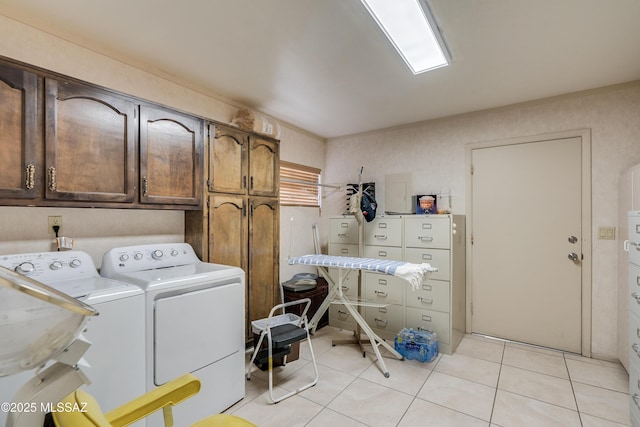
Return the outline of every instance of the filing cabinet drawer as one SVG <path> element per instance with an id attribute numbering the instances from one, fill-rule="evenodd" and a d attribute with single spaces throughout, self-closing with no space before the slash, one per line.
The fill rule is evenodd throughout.
<path id="1" fill-rule="evenodd" d="M 374 219 L 373 221 L 364 225 L 364 241 L 365 245 L 390 246 L 394 246 L 398 247 L 402 246 L 402 218 L 385 218 L 383 217 Z"/>
<path id="2" fill-rule="evenodd" d="M 403 310 L 403 306 L 393 305 L 382 307 L 365 307 L 364 317 L 368 325 L 377 330 L 377 332 L 383 331 L 387 331 L 390 333 L 383 335 L 394 337 L 402 329 L 404 321 Z"/>
<path id="3" fill-rule="evenodd" d="M 419 290 L 415 290 L 407 289 L 406 296 L 407 306 L 416 308 L 434 310 L 448 313 L 450 304 L 450 283 L 445 281 L 428 280 L 426 284 L 422 284 Z"/>
<path id="4" fill-rule="evenodd" d="M 380 259 L 402 261 L 402 248 L 398 247 L 371 246 L 370 246 L 366 246 L 364 249 L 364 258 L 373 258 Z"/>
<path id="5" fill-rule="evenodd" d="M 331 218 L 329 222 L 329 243 L 353 244 L 358 245 L 359 241 L 359 227 L 355 218 Z"/>
<path id="6" fill-rule="evenodd" d="M 405 233 L 404 238 L 406 247 L 431 248 L 450 249 L 451 237 L 450 220 L 448 216 L 440 216 L 435 215 L 431 216 L 418 216 L 405 219 Z"/>
<path id="7" fill-rule="evenodd" d="M 345 329 L 350 329 L 355 330 L 356 326 L 356 322 L 343 304 L 331 304 L 329 307 L 329 325 L 335 327 Z"/>
<path id="8" fill-rule="evenodd" d="M 449 313 L 418 309 L 413 307 L 406 307 L 406 325 L 407 327 L 419 330 L 428 330 L 436 333 L 438 341 L 446 344 L 450 343 L 450 330 Z"/>
<path id="9" fill-rule="evenodd" d="M 346 244 L 329 243 L 329 250 L 328 254 L 330 255 L 352 257 L 358 257 L 358 245 Z"/>
<path id="10" fill-rule="evenodd" d="M 342 293 L 346 296 L 351 300 L 355 300 L 358 294 L 358 271 L 353 270 L 349 274 L 342 282 Z M 339 276 L 339 269 L 329 268 L 329 274 L 334 283 L 338 284 Z"/>
<path id="11" fill-rule="evenodd" d="M 410 286 L 405 280 L 397 277 L 376 273 L 368 272 L 364 272 L 364 296 L 366 301 L 370 302 L 392 304 L 402 304 L 402 297 L 405 286 Z"/>
<path id="12" fill-rule="evenodd" d="M 429 278 L 439 280 L 450 281 L 450 250 L 434 249 L 405 248 L 405 259 L 407 262 L 420 264 L 421 263 L 427 263 L 434 267 L 438 268 L 437 272 L 430 273 Z"/>

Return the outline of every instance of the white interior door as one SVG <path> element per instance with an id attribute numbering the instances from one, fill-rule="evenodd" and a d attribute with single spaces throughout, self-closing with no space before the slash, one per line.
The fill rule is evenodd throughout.
<path id="1" fill-rule="evenodd" d="M 582 142 L 580 137 L 575 137 L 481 148 L 471 150 L 472 174 L 472 244 L 471 248 L 472 288 L 472 332 L 573 352 L 582 353 L 582 241 Z"/>

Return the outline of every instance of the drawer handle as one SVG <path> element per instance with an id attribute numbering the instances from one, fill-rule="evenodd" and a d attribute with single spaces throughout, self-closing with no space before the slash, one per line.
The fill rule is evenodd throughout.
<path id="1" fill-rule="evenodd" d="M 341 251 L 341 253 L 346 254 L 350 251 L 346 248 L 342 248 Z"/>
<path id="2" fill-rule="evenodd" d="M 341 288 L 343 292 L 347 291 L 351 288 L 350 287 L 342 285 Z"/>
<path id="3" fill-rule="evenodd" d="M 347 233 L 338 233 L 338 237 L 349 237 L 349 234 Z"/>
<path id="4" fill-rule="evenodd" d="M 389 238 L 385 235 L 374 235 L 374 238 L 381 240 L 386 240 Z"/>
<path id="5" fill-rule="evenodd" d="M 423 315 L 421 316 L 423 321 L 430 322 L 432 321 L 432 317 L 428 315 Z"/>
<path id="6" fill-rule="evenodd" d="M 387 252 L 385 251 L 378 251 L 378 256 L 382 257 L 386 257 L 387 256 Z"/>
<path id="7" fill-rule="evenodd" d="M 636 301 L 639 305 L 640 303 L 640 296 L 637 292 L 633 292 L 632 295 L 633 299 L 634 297 Z"/>
<path id="8" fill-rule="evenodd" d="M 422 254 L 422 257 L 420 257 L 424 260 L 430 260 L 428 261 L 432 260 L 432 255 L 430 254 Z"/>
<path id="9" fill-rule="evenodd" d="M 419 236 L 419 240 L 423 241 L 424 242 L 431 242 L 433 241 L 433 237 L 429 236 Z"/>
<path id="10" fill-rule="evenodd" d="M 386 286 L 387 284 L 387 280 L 385 279 L 379 279 L 378 282 L 381 286 L 382 285 Z"/>
<path id="11" fill-rule="evenodd" d="M 420 302 L 424 304 L 433 304 L 433 299 L 431 298 L 427 298 L 419 297 Z"/>
<path id="12" fill-rule="evenodd" d="M 640 276 L 636 276 L 636 283 L 639 287 L 640 285 Z"/>
<path id="13" fill-rule="evenodd" d="M 381 313 L 387 313 L 387 308 L 385 307 L 379 307 L 378 310 Z"/>
<path id="14" fill-rule="evenodd" d="M 420 331 L 424 331 L 432 333 L 433 331 L 430 329 L 419 327 L 417 327 L 417 330 Z"/>
<path id="15" fill-rule="evenodd" d="M 348 317 L 349 313 L 341 310 L 338 310 L 338 314 L 345 317 Z"/>
<path id="16" fill-rule="evenodd" d="M 432 285 L 423 285 L 422 288 L 423 290 L 428 291 L 432 291 Z"/>
<path id="17" fill-rule="evenodd" d="M 637 328 L 636 334 L 639 339 L 640 337 L 640 328 Z"/>
<path id="18" fill-rule="evenodd" d="M 376 295 L 376 296 L 385 298 L 389 295 L 388 294 L 387 292 L 375 290 L 374 292 Z"/>
<path id="19" fill-rule="evenodd" d="M 430 223 L 423 223 L 422 225 L 422 229 L 432 229 L 432 224 Z"/>
<path id="20" fill-rule="evenodd" d="M 388 323 L 388 321 L 378 318 L 374 318 L 375 323 L 378 325 L 378 324 L 382 324 L 382 326 L 386 327 Z"/>
<path id="21" fill-rule="evenodd" d="M 349 223 L 340 223 L 341 228 L 347 228 L 349 227 Z"/>

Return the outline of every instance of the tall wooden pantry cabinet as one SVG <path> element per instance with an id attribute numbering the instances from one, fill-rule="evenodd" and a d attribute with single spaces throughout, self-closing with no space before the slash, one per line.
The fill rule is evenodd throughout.
<path id="1" fill-rule="evenodd" d="M 211 123 L 208 128 L 205 160 L 205 206 L 202 211 L 185 212 L 185 233 L 186 239 L 203 261 L 241 267 L 246 273 L 246 341 L 252 340 L 250 321 L 267 317 L 271 308 L 279 301 L 278 271 L 279 247 L 279 206 L 278 202 L 279 186 L 279 141 L 250 132 Z"/>

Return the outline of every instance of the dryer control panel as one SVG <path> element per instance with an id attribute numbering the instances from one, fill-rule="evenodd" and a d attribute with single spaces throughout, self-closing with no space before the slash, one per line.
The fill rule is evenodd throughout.
<path id="1" fill-rule="evenodd" d="M 147 270 L 172 267 L 199 263 L 200 261 L 190 245 L 186 243 L 168 243 L 164 244 L 158 244 L 140 245 L 115 248 L 108 251 L 103 258 L 101 270 L 101 274 L 105 277 L 112 277 L 112 273 L 126 273 Z"/>

